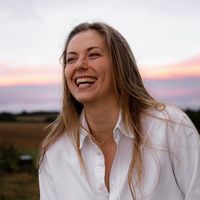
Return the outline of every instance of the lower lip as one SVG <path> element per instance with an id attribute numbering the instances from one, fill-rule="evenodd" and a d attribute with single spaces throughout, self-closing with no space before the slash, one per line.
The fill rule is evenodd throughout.
<path id="1" fill-rule="evenodd" d="M 81 90 L 84 89 L 88 89 L 92 87 L 95 83 L 89 84 L 90 83 L 86 83 L 84 84 L 80 84 L 79 87 L 76 87 Z"/>

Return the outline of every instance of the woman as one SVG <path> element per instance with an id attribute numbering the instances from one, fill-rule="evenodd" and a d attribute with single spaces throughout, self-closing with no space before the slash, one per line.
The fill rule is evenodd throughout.
<path id="1" fill-rule="evenodd" d="M 113 28 L 106 24 L 98 23 L 84 23 L 75 27 L 68 36 L 62 56 L 63 66 L 63 98 L 62 109 L 58 118 L 51 126 L 51 131 L 42 144 L 40 168 L 39 172 L 40 194 L 40 200 L 81 200 L 96 200 L 100 199 L 125 200 L 133 199 L 142 200 L 165 200 L 169 199 L 178 200 L 200 200 L 200 142 L 198 133 L 189 119 L 183 112 L 174 107 L 157 102 L 145 89 L 133 55 L 128 44 L 121 34 Z"/>

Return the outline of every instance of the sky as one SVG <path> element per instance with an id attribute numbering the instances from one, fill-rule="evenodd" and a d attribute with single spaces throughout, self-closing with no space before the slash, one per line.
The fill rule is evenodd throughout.
<path id="1" fill-rule="evenodd" d="M 164 102 L 173 104 L 184 109 L 188 108 L 193 109 L 200 109 L 200 103 L 200 4 L 200 0 L 122 0 L 72 0 L 0 0 L 0 108 L 0 112 L 4 111 L 15 112 L 45 110 L 52 111 L 60 109 L 61 95 L 61 79 L 62 65 L 58 62 L 64 46 L 65 40 L 70 30 L 76 25 L 82 22 L 86 22 L 102 21 L 107 23 L 116 28 L 128 41 L 135 56 L 137 63 L 145 84 L 150 93 L 157 99 Z"/>

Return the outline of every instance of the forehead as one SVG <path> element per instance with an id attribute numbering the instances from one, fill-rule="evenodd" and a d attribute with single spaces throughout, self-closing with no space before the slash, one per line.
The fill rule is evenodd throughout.
<path id="1" fill-rule="evenodd" d="M 95 46 L 96 47 L 105 48 L 106 46 L 105 41 L 101 34 L 94 30 L 86 30 L 88 31 L 81 32 L 75 35 L 70 41 L 67 48 L 67 52 L 70 51 L 75 51 L 81 49 L 87 49 L 87 48 Z"/>

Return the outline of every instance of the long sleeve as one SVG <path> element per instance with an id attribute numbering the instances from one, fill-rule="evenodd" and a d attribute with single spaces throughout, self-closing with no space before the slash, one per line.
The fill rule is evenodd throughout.
<path id="1" fill-rule="evenodd" d="M 40 166 L 39 171 L 39 180 L 40 196 L 40 200 L 55 200 L 57 199 L 55 191 L 55 189 L 51 174 L 50 167 L 48 163 L 47 157 L 45 156 Z"/>
<path id="2" fill-rule="evenodd" d="M 185 196 L 185 200 L 199 200 L 200 198 L 200 138 L 198 133 L 194 126 L 190 120 L 186 115 L 184 115 L 183 120 L 177 126 L 174 130 L 175 131 L 174 136 L 170 136 L 173 141 L 172 154 L 173 161 L 174 175 L 176 179 L 178 185 L 181 191 L 184 195 Z"/>

